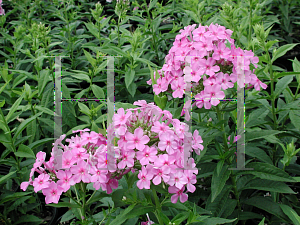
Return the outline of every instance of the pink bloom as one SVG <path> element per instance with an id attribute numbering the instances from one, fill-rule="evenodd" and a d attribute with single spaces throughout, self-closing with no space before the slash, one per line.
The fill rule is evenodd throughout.
<path id="1" fill-rule="evenodd" d="M 71 151 L 66 151 L 68 152 L 64 152 L 62 156 L 62 168 L 67 169 L 65 168 L 69 168 L 74 165 L 77 161 L 73 155 Z"/>
<path id="2" fill-rule="evenodd" d="M 72 173 L 69 171 L 63 171 L 61 170 L 57 172 L 57 178 L 61 180 L 56 181 L 58 182 L 56 183 L 61 187 L 62 187 L 64 192 L 67 192 L 65 191 L 69 190 L 70 186 L 75 184 L 75 183 L 72 177 Z"/>
<path id="3" fill-rule="evenodd" d="M 150 189 L 150 181 L 153 177 L 153 174 L 148 172 L 146 168 L 146 167 L 143 166 L 141 170 L 138 175 L 139 180 L 140 179 L 137 183 L 137 187 L 140 189 L 146 188 L 144 189 Z"/>
<path id="4" fill-rule="evenodd" d="M 200 155 L 200 153 L 199 149 L 203 150 L 203 145 L 199 144 L 202 143 L 203 143 L 203 141 L 200 135 L 199 136 L 199 131 L 197 130 L 195 130 L 193 136 L 193 143 L 192 148 L 195 150 L 196 154 Z"/>
<path id="5" fill-rule="evenodd" d="M 165 149 L 169 154 L 173 154 L 176 149 L 177 145 L 177 141 L 176 143 L 174 136 L 167 133 L 162 133 L 159 138 L 160 138 L 160 142 L 158 144 L 159 149 L 164 151 Z"/>
<path id="6" fill-rule="evenodd" d="M 80 152 L 79 149 L 72 149 L 72 151 L 73 157 L 76 159 L 74 160 L 87 159 L 89 158 L 89 155 L 86 153 Z"/>
<path id="7" fill-rule="evenodd" d="M 170 174 L 170 178 L 168 182 L 169 185 L 172 186 L 175 184 L 176 187 L 180 189 L 186 184 L 187 184 L 188 180 L 183 172 L 179 170 L 177 170 L 177 172 L 173 174 L 173 173 Z"/>
<path id="8" fill-rule="evenodd" d="M 108 194 L 112 193 L 112 188 L 115 189 L 118 187 L 118 181 L 115 179 L 109 179 L 109 181 L 105 184 L 107 185 L 102 186 L 102 189 L 105 191 L 107 191 L 107 195 Z"/>
<path id="9" fill-rule="evenodd" d="M 123 108 L 119 108 L 116 115 L 115 113 L 114 116 L 114 121 L 115 125 L 119 125 L 120 124 L 125 125 L 125 124 L 130 116 L 131 116 L 132 113 L 130 111 L 125 115 L 124 109 Z"/>
<path id="10" fill-rule="evenodd" d="M 207 60 L 205 59 L 201 59 L 199 60 L 200 70 L 204 72 L 203 73 L 208 75 L 211 76 L 215 74 L 216 71 L 217 73 L 220 69 L 220 67 L 216 65 L 215 66 L 213 65 L 217 62 L 212 58 L 210 56 Z"/>
<path id="11" fill-rule="evenodd" d="M 260 89 L 261 86 L 262 88 L 265 89 L 267 88 L 267 85 L 263 83 L 259 80 L 255 74 L 254 74 L 251 76 L 251 80 L 250 84 L 254 85 L 255 88 L 258 92 Z"/>
<path id="12" fill-rule="evenodd" d="M 188 200 L 188 196 L 185 192 L 184 194 L 183 192 L 185 188 L 184 185 L 182 189 L 178 189 L 178 188 L 174 186 L 170 186 L 168 189 L 169 193 L 174 193 L 171 198 L 171 202 L 175 204 L 177 201 L 179 196 L 180 198 L 180 202 L 183 203 Z"/>
<path id="13" fill-rule="evenodd" d="M 73 150 L 71 151 L 75 150 L 79 150 L 77 151 L 84 153 L 82 152 L 86 152 L 86 149 L 82 146 L 84 146 L 84 144 L 80 137 L 77 136 L 73 138 L 71 144 L 70 142 L 69 147 Z"/>
<path id="14" fill-rule="evenodd" d="M 86 132 L 81 135 L 81 145 L 83 146 L 89 143 L 97 144 L 98 140 L 98 136 L 99 137 L 97 133 L 93 131 L 92 131 L 89 133 Z"/>
<path id="15" fill-rule="evenodd" d="M 23 191 L 27 191 L 25 190 L 28 188 L 29 184 L 32 185 L 33 184 L 32 180 L 31 182 L 22 182 L 20 186 L 20 187 Z"/>
<path id="16" fill-rule="evenodd" d="M 156 148 L 152 147 L 150 148 L 149 146 L 145 146 L 144 150 L 142 151 L 137 152 L 136 154 L 136 158 L 140 161 L 141 165 L 146 165 L 150 162 L 148 161 L 154 162 L 157 158 L 156 153 L 157 155 L 157 151 Z"/>
<path id="17" fill-rule="evenodd" d="M 147 135 L 143 135 L 143 129 L 139 127 L 134 132 L 134 134 L 127 132 L 125 135 L 127 142 L 126 148 L 127 147 L 129 149 L 135 149 L 135 148 L 139 150 L 143 150 L 145 146 L 150 140 L 150 139 Z"/>
<path id="18" fill-rule="evenodd" d="M 185 173 L 186 176 L 188 181 L 187 182 L 187 191 L 191 192 L 192 194 L 196 189 L 196 188 L 193 184 L 197 183 L 196 176 L 196 175 L 191 172 L 192 171 L 186 170 Z"/>
<path id="19" fill-rule="evenodd" d="M 168 132 L 166 131 L 170 130 L 169 126 L 168 126 L 163 122 L 160 123 L 159 121 L 155 121 L 152 127 L 151 126 L 151 131 L 159 134 L 163 132 Z"/>
<path id="20" fill-rule="evenodd" d="M 184 93 L 184 90 L 186 85 L 184 81 L 184 78 L 183 77 L 179 77 L 176 81 L 175 79 L 171 84 L 171 88 L 175 91 L 172 94 L 173 97 L 176 98 L 182 98 Z"/>
<path id="21" fill-rule="evenodd" d="M 156 95 L 160 94 L 159 93 L 167 91 L 168 87 L 168 84 L 165 78 L 164 77 L 162 78 L 158 78 L 157 80 L 157 84 L 153 85 L 153 90 Z"/>
<path id="22" fill-rule="evenodd" d="M 220 99 L 223 99 L 225 97 L 225 93 L 222 91 L 221 90 L 221 86 L 216 84 L 217 85 L 211 86 L 207 86 L 205 89 L 205 98 L 209 98 L 211 102 L 211 104 L 215 106 L 219 104 L 220 102 L 219 98 Z"/>
<path id="23" fill-rule="evenodd" d="M 41 190 L 49 187 L 49 178 L 51 177 L 47 174 L 43 174 L 45 173 L 41 174 L 36 178 L 35 179 L 33 182 L 34 190 L 36 193 Z"/>
<path id="24" fill-rule="evenodd" d="M 99 181 L 101 183 L 106 183 L 107 181 L 107 176 L 106 176 L 108 172 L 107 170 L 103 170 L 100 166 L 100 168 L 98 168 L 94 166 L 91 167 L 89 172 L 94 175 L 91 176 L 91 182 L 94 182 Z"/>
<path id="25" fill-rule="evenodd" d="M 118 163 L 118 167 L 119 169 L 123 169 L 127 166 L 128 167 L 133 167 L 134 165 L 134 161 L 135 151 L 134 151 L 130 149 L 131 150 L 125 151 L 123 151 L 122 158 L 122 160 Z"/>
<path id="26" fill-rule="evenodd" d="M 48 188 L 42 190 L 43 194 L 46 196 L 45 201 L 46 204 L 53 203 L 58 203 L 60 197 L 63 191 L 63 188 L 62 188 L 53 181 L 52 181 L 49 186 Z"/>
<path id="27" fill-rule="evenodd" d="M 79 160 L 79 163 L 78 161 L 77 165 L 71 167 L 71 171 L 73 175 L 74 174 L 73 178 L 76 184 L 82 181 L 85 183 L 89 183 L 90 181 L 91 176 L 87 171 L 87 163 L 83 160 Z"/>
<path id="28" fill-rule="evenodd" d="M 234 84 L 230 82 L 230 78 L 228 74 L 227 73 L 223 74 L 224 73 L 220 72 L 217 75 L 217 80 L 219 84 L 220 84 L 222 89 L 225 90 L 229 88 L 231 88 L 235 85 Z"/>
<path id="29" fill-rule="evenodd" d="M 231 52 L 232 51 L 228 48 L 227 48 L 225 44 L 221 42 L 220 43 L 219 41 L 218 46 L 214 46 L 214 52 L 212 58 L 216 60 L 218 60 L 222 58 L 227 60 Z"/>
<path id="30" fill-rule="evenodd" d="M 154 163 L 155 168 L 161 168 L 162 170 L 165 174 L 169 174 L 170 172 L 169 170 L 170 168 L 172 172 L 174 168 L 174 167 L 173 163 L 175 162 L 175 158 L 172 156 L 167 155 L 169 154 L 162 154 L 164 155 L 159 155 L 157 159 Z"/>

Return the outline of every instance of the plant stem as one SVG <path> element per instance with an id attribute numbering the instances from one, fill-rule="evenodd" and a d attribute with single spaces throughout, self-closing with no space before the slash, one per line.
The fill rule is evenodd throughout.
<path id="1" fill-rule="evenodd" d="M 250 13 L 249 18 L 250 16 L 249 21 L 249 25 L 248 40 L 248 50 L 250 47 L 250 45 L 252 33 L 252 0 L 250 0 L 249 5 L 250 3 Z"/>
<path id="2" fill-rule="evenodd" d="M 230 150 L 229 149 L 227 143 L 226 137 L 224 124 L 222 122 L 221 130 L 222 128 L 223 135 L 222 133 L 224 145 L 225 146 L 225 150 L 226 152 Z M 222 112 L 220 111 L 219 106 L 219 105 L 216 106 L 217 114 L 219 121 L 223 120 L 224 118 L 224 116 Z"/>
<path id="3" fill-rule="evenodd" d="M 93 196 L 94 196 L 97 191 L 96 189 L 88 200 L 87 199 L 86 205 L 88 205 L 90 201 L 91 201 Z"/>
<path id="4" fill-rule="evenodd" d="M 156 207 L 156 209 L 154 213 L 156 216 L 160 225 L 163 225 L 163 222 L 160 215 L 161 215 L 161 210 L 162 212 L 161 207 L 161 203 L 160 205 L 159 200 L 156 192 L 153 188 L 152 190 L 155 201 Z"/>

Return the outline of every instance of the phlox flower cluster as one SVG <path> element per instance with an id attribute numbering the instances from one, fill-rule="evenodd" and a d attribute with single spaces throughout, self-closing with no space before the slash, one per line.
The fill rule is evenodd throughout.
<path id="1" fill-rule="evenodd" d="M 62 140 L 67 136 L 64 133 L 54 144 L 49 161 L 45 162 L 46 152 L 38 152 L 36 156 L 36 160 L 30 173 L 29 181 L 21 183 L 21 189 L 25 191 L 29 185 L 33 185 L 35 193 L 41 190 L 45 197 L 46 204 L 58 202 L 62 193 L 68 191 L 70 187 L 78 183 L 93 183 L 93 187 L 97 190 L 100 188 L 110 194 L 112 190 L 118 187 L 118 181 L 125 173 L 139 171 L 137 186 L 141 189 L 150 189 L 150 181 L 157 185 L 163 182 L 169 186 L 168 191 L 174 194 L 171 199 L 175 204 L 179 196 L 181 202 L 187 201 L 188 196 L 184 191 L 186 186 L 188 192 L 195 192 L 195 187 L 197 170 L 193 158 L 188 159 L 184 168 L 184 149 L 186 148 L 186 156 L 190 158 L 190 153 L 194 150 L 198 155 L 203 150 L 202 139 L 197 130 L 192 134 L 188 131 L 187 124 L 183 123 L 176 119 L 172 119 L 172 114 L 168 111 L 163 111 L 152 103 L 148 104 L 144 100 L 133 103 L 138 106 L 138 108 L 124 110 L 120 108 L 113 118 L 113 122 L 108 129 L 108 135 L 115 135 L 118 145 L 114 147 L 115 155 L 110 162 L 109 161 L 107 146 L 107 140 L 103 135 L 86 129 L 72 132 L 81 134 L 66 140 L 68 145 L 62 144 Z M 39 174 L 36 178 L 32 179 L 35 172 Z M 113 168 L 108 167 L 108 163 L 112 162 Z M 58 158 L 59 155 L 61 159 L 61 166 Z"/>
<path id="2" fill-rule="evenodd" d="M 2 7 L 2 0 L 0 0 L 0 15 L 5 15 L 5 11 Z"/>
<path id="3" fill-rule="evenodd" d="M 147 104 L 143 99 L 134 103 L 138 108 L 124 110 L 121 107 L 114 116 L 113 120 L 115 128 L 115 134 L 118 140 L 118 146 L 116 149 L 117 167 L 121 170 L 139 170 L 137 186 L 140 189 L 150 189 L 151 180 L 154 185 L 162 183 L 167 184 L 169 193 L 172 193 L 171 202 L 176 203 L 179 197 L 181 202 L 185 202 L 188 197 L 184 189 L 187 188 L 187 192 L 195 192 L 196 175 L 198 171 L 195 167 L 194 159 L 189 157 L 194 150 L 199 155 L 201 150 L 203 150 L 202 139 L 196 129 L 193 134 L 188 131 L 188 125 L 179 121 L 178 119 L 173 119 L 169 111 L 163 110 L 151 103 Z"/>
<path id="4" fill-rule="evenodd" d="M 266 89 L 267 85 L 261 82 L 254 73 L 255 69 L 251 70 L 250 63 L 256 68 L 259 60 L 252 51 L 243 50 L 235 47 L 234 40 L 230 38 L 233 31 L 217 24 L 210 24 L 210 26 L 200 26 L 196 28 L 196 24 L 185 27 L 176 37 L 173 45 L 165 59 L 165 63 L 158 73 L 157 78 L 154 72 L 154 76 L 157 80 L 153 86 L 153 90 L 156 95 L 162 92 L 170 92 L 174 98 L 182 98 L 187 86 L 187 82 L 191 82 L 193 95 L 196 101 L 192 106 L 196 105 L 199 108 L 205 107 L 205 109 L 210 109 L 211 105 L 216 106 L 220 103 L 220 99 L 225 99 L 225 94 L 222 90 L 234 87 L 235 81 L 241 89 L 247 84 L 252 84 L 257 91 L 261 88 Z M 152 79 L 146 82 L 150 85 L 152 84 Z M 244 74 L 238 72 L 242 69 Z"/>

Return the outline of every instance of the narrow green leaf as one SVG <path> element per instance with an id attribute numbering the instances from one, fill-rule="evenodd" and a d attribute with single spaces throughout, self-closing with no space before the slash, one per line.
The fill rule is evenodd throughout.
<path id="1" fill-rule="evenodd" d="M 78 106 L 79 106 L 81 112 L 89 116 L 91 115 L 89 108 L 84 104 L 80 102 L 78 102 Z"/>
<path id="2" fill-rule="evenodd" d="M 225 185 L 225 184 L 228 179 L 230 175 L 230 171 L 228 169 L 228 165 L 227 165 L 223 167 L 219 175 L 217 173 L 217 167 L 214 171 L 212 178 L 212 182 L 211 186 L 212 196 L 211 202 L 213 202 L 220 193 Z"/>
<path id="3" fill-rule="evenodd" d="M 275 98 L 276 98 L 283 92 L 293 79 L 293 75 L 289 75 L 289 76 L 282 77 L 276 84 L 275 88 L 274 97 Z"/>
<path id="4" fill-rule="evenodd" d="M 280 204 L 280 206 L 282 210 L 290 219 L 293 223 L 295 225 L 300 225 L 300 218 L 296 211 L 290 207 L 290 206 L 282 204 Z"/>
<path id="5" fill-rule="evenodd" d="M 125 81 L 126 87 L 128 90 L 130 85 L 133 81 L 135 76 L 135 70 L 129 67 L 128 67 L 125 73 Z"/>
<path id="6" fill-rule="evenodd" d="M 84 80 L 88 82 L 89 84 L 91 82 L 90 77 L 88 75 L 84 74 L 71 74 L 71 76 L 79 80 Z"/>
<path id="7" fill-rule="evenodd" d="M 280 133 L 284 133 L 285 131 L 268 130 L 260 130 L 262 131 L 246 132 L 245 137 L 245 142 L 248 142 L 254 140 L 263 138 L 268 136 L 275 135 Z"/>
<path id="8" fill-rule="evenodd" d="M 136 204 L 134 204 L 136 203 L 132 204 L 129 206 L 119 215 L 114 220 L 110 222 L 110 225 L 122 225 L 127 219 L 128 218 L 127 215 L 132 211 Z"/>
<path id="9" fill-rule="evenodd" d="M 8 113 L 5 118 L 6 122 L 8 122 L 13 114 L 17 109 L 23 99 L 24 94 L 22 94 L 14 103 L 11 108 L 10 108 Z"/>
<path id="10" fill-rule="evenodd" d="M 15 152 L 15 155 L 19 157 L 33 158 L 35 159 L 36 157 L 34 153 L 28 146 L 21 144 L 19 147 L 17 152 Z"/>
<path id="11" fill-rule="evenodd" d="M 24 121 L 18 126 L 17 130 L 14 135 L 13 140 L 15 142 L 19 134 L 25 129 L 27 125 L 42 114 L 42 112 L 38 113 L 36 115 L 29 118 Z"/>
<path id="12" fill-rule="evenodd" d="M 96 98 L 101 99 L 105 99 L 105 95 L 103 89 L 100 87 L 94 84 L 90 87 L 92 87 L 92 90 L 94 94 L 96 97 Z"/>
<path id="13" fill-rule="evenodd" d="M 273 51 L 272 61 L 271 61 L 272 63 L 278 58 L 286 54 L 286 52 L 294 48 L 297 44 L 285 44 L 287 45 L 282 46 L 279 48 L 274 52 Z"/>
<path id="14" fill-rule="evenodd" d="M 87 59 L 94 68 L 96 65 L 96 59 L 94 59 L 90 53 L 85 50 L 83 50 L 85 55 Z"/>
<path id="15" fill-rule="evenodd" d="M 54 112 L 48 108 L 41 106 L 35 106 L 35 110 L 36 109 L 40 111 L 49 115 L 54 116 Z"/>
<path id="16" fill-rule="evenodd" d="M 257 178 L 255 179 L 250 181 L 240 189 L 242 190 L 249 189 L 262 190 L 267 191 L 271 191 L 281 193 L 296 194 L 288 185 L 283 182 L 274 181 L 259 179 L 261 178 Z"/>
<path id="17" fill-rule="evenodd" d="M 0 180 L 0 184 L 4 182 L 9 179 L 12 175 L 16 173 L 16 171 L 15 171 L 8 173 L 8 174 L 1 177 Z"/>
<path id="18" fill-rule="evenodd" d="M 243 171 L 237 172 L 237 174 L 252 174 L 259 178 L 264 179 L 276 181 L 287 182 L 296 182 L 289 174 L 278 168 L 274 166 L 267 163 L 255 162 L 254 162 L 247 164 L 248 169 L 249 168 L 253 168 L 255 170 Z"/>
<path id="19" fill-rule="evenodd" d="M 47 206 L 52 206 L 58 208 L 64 207 L 75 208 L 79 208 L 81 207 L 77 204 L 75 204 L 67 202 L 57 202 L 59 203 L 55 203 L 47 204 Z"/>
<path id="20" fill-rule="evenodd" d="M 271 197 L 268 197 L 257 196 L 253 197 L 244 201 L 244 204 L 251 205 L 263 210 L 269 213 L 274 215 L 279 218 L 285 221 L 285 222 L 289 222 L 289 218 L 284 214 L 279 204 L 273 201 Z"/>
<path id="21" fill-rule="evenodd" d="M 24 223 L 22 224 L 30 223 L 39 224 L 43 222 L 43 220 L 33 215 L 22 215 L 14 224 L 14 225 Z"/>
<path id="22" fill-rule="evenodd" d="M 295 72 L 299 72 L 299 73 L 298 73 L 295 75 L 298 83 L 298 85 L 300 85 L 300 67 L 300 63 L 296 57 L 295 58 L 293 61 L 293 65 L 292 63 L 294 73 Z"/>
<path id="23" fill-rule="evenodd" d="M 205 218 L 204 222 L 201 223 L 201 225 L 216 225 L 220 224 L 231 223 L 237 220 L 237 218 L 233 219 L 227 219 L 215 217 L 211 217 L 206 219 Z"/>
<path id="24" fill-rule="evenodd" d="M 265 223 L 264 222 L 265 220 L 265 216 L 260 223 L 257 225 L 264 225 Z"/>
<path id="25" fill-rule="evenodd" d="M 142 58 L 137 58 L 136 61 L 143 62 L 143 63 L 151 65 L 153 67 L 157 68 L 158 66 L 150 61 L 146 59 Z"/>
<path id="26" fill-rule="evenodd" d="M 300 118 L 299 114 L 296 114 L 297 111 L 293 110 L 292 110 L 288 112 L 290 113 L 289 114 L 291 122 L 295 127 L 298 131 L 300 128 Z"/>

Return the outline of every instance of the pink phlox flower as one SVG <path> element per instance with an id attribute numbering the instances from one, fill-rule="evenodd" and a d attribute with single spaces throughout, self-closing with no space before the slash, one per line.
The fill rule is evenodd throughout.
<path id="1" fill-rule="evenodd" d="M 189 170 L 185 170 L 185 172 L 184 172 L 187 178 L 187 182 L 186 187 L 187 185 L 187 191 L 193 193 L 196 189 L 196 188 L 193 184 L 197 183 L 196 177 L 195 173 L 194 175 L 193 172 Z"/>
<path id="2" fill-rule="evenodd" d="M 33 166 L 35 168 L 36 168 L 42 165 L 45 161 L 46 153 L 41 151 L 39 151 L 36 156 L 36 161 Z"/>
<path id="3" fill-rule="evenodd" d="M 173 125 L 175 129 L 175 131 L 179 138 L 183 139 L 184 137 L 184 133 L 188 132 L 189 128 L 187 124 L 181 122 L 177 119 L 173 119 Z"/>
<path id="4" fill-rule="evenodd" d="M 59 180 L 57 181 L 57 185 L 58 185 L 63 188 L 63 190 L 65 193 L 68 189 L 69 191 L 70 186 L 74 185 L 75 183 L 75 181 L 73 180 L 71 171 L 63 171 L 61 170 L 57 172 L 57 177 Z"/>
<path id="5" fill-rule="evenodd" d="M 129 110 L 125 115 L 125 112 L 123 108 L 119 108 L 116 115 L 115 113 L 113 117 L 114 121 L 114 125 L 125 125 L 128 119 L 132 114 L 131 110 L 130 112 Z"/>
<path id="6" fill-rule="evenodd" d="M 74 174 L 73 178 L 76 184 L 82 181 L 85 183 L 89 183 L 91 178 L 91 175 L 88 173 L 87 168 L 87 163 L 83 160 L 79 160 L 77 164 L 77 165 L 71 167 L 70 171 Z"/>
<path id="7" fill-rule="evenodd" d="M 36 193 L 41 190 L 47 188 L 48 188 L 50 183 L 49 182 L 50 176 L 47 174 L 43 174 L 45 173 L 41 174 L 36 178 L 35 178 L 33 182 L 34 190 Z"/>
<path id="8" fill-rule="evenodd" d="M 199 60 L 200 70 L 203 71 L 204 71 L 204 73 L 210 76 L 214 75 L 214 74 L 220 70 L 220 67 L 216 65 L 213 65 L 217 62 L 212 58 L 210 57 L 207 59 L 201 59 Z"/>
<path id="9" fill-rule="evenodd" d="M 194 30 L 193 30 L 192 34 L 193 32 L 193 38 L 194 42 L 199 42 L 197 41 L 205 42 L 206 40 L 207 35 L 208 37 L 207 31 L 206 33 L 207 26 L 200 26 Z"/>
<path id="10" fill-rule="evenodd" d="M 69 145 L 69 147 L 73 150 L 71 151 L 76 150 L 77 150 L 81 152 L 86 152 L 86 149 L 82 146 L 86 145 L 82 142 L 84 142 L 80 137 L 76 136 Z"/>
<path id="11" fill-rule="evenodd" d="M 159 168 L 155 168 L 154 166 L 154 177 L 152 181 L 155 185 L 157 185 L 161 183 L 161 179 L 162 177 L 165 183 L 169 181 L 170 177 L 169 175 L 171 171 L 170 167 Z"/>
<path id="12" fill-rule="evenodd" d="M 162 133 L 159 135 L 160 141 L 158 144 L 159 149 L 163 151 L 166 150 L 169 154 L 173 154 L 175 149 L 176 149 L 177 145 L 177 143 L 174 136 L 169 133 Z"/>
<path id="13" fill-rule="evenodd" d="M 174 156 L 173 156 L 166 154 L 161 154 L 163 155 L 158 155 L 158 157 L 156 161 L 154 163 L 154 168 L 160 168 L 162 169 L 164 173 L 168 174 L 168 173 L 173 172 L 176 167 L 174 164 L 175 160 Z M 170 172 L 169 171 L 170 168 Z"/>
<path id="14" fill-rule="evenodd" d="M 170 193 L 174 193 L 171 198 L 171 202 L 175 204 L 178 200 L 178 196 L 180 198 L 180 202 L 183 203 L 188 200 L 188 195 L 185 193 L 182 192 L 186 189 L 185 188 L 183 185 L 182 189 L 178 189 L 177 187 L 173 186 L 169 186 L 168 191 Z"/>
<path id="15" fill-rule="evenodd" d="M 220 103 L 220 99 L 221 99 L 225 98 L 225 94 L 222 90 L 221 92 L 221 86 L 217 84 L 210 86 L 205 87 L 205 98 L 209 98 L 212 105 L 216 106 L 217 105 Z"/>
<path id="16" fill-rule="evenodd" d="M 203 143 L 203 141 L 200 135 L 199 136 L 199 131 L 197 130 L 195 130 L 193 136 L 193 143 L 192 147 L 195 151 L 197 155 L 200 155 L 200 153 L 199 149 L 201 149 L 201 151 L 202 151 L 204 147 L 199 143 Z"/>
<path id="17" fill-rule="evenodd" d="M 231 52 L 229 48 L 227 48 L 225 44 L 221 42 L 220 43 L 219 41 L 218 46 L 214 46 L 214 52 L 212 57 L 214 60 L 218 60 L 222 58 L 223 59 L 227 60 Z"/>
<path id="18" fill-rule="evenodd" d="M 134 132 L 134 134 L 127 132 L 125 135 L 127 142 L 126 147 L 129 149 L 135 149 L 135 148 L 139 150 L 143 150 L 145 146 L 150 140 L 150 139 L 147 135 L 143 135 L 143 129 L 139 127 Z"/>
<path id="19" fill-rule="evenodd" d="M 102 188 L 104 191 L 107 191 L 107 194 L 111 194 L 112 192 L 112 188 L 115 189 L 118 187 L 118 181 L 115 179 L 109 179 L 109 180 L 104 187 L 103 185 Z"/>
<path id="20" fill-rule="evenodd" d="M 32 182 L 31 177 L 29 182 L 22 182 L 20 186 L 20 190 L 21 189 L 24 191 L 26 191 L 29 185 L 33 185 L 33 180 Z"/>
<path id="21" fill-rule="evenodd" d="M 186 176 L 182 171 L 178 170 L 177 169 L 176 173 L 172 173 L 170 174 L 170 178 L 168 182 L 167 183 L 171 186 L 176 185 L 174 186 L 180 189 L 186 184 L 187 184 L 188 180 L 186 177 Z"/>
<path id="22" fill-rule="evenodd" d="M 267 88 L 267 85 L 263 83 L 259 80 L 255 74 L 252 74 L 251 79 L 251 80 L 250 84 L 254 85 L 254 87 L 258 92 L 260 89 L 261 86 L 262 88 L 265 89 Z"/>
<path id="23" fill-rule="evenodd" d="M 137 187 L 140 189 L 146 188 L 144 189 L 150 189 L 150 181 L 153 177 L 153 174 L 148 171 L 147 170 L 145 166 L 142 166 L 142 168 L 139 173 L 138 176 L 139 180 L 140 179 L 137 183 Z"/>
<path id="24" fill-rule="evenodd" d="M 81 142 L 82 146 L 83 146 L 89 143 L 97 144 L 98 140 L 98 136 L 99 137 L 97 133 L 93 131 L 92 131 L 89 133 L 86 132 L 81 135 L 81 140 L 82 138 Z"/>
<path id="25" fill-rule="evenodd" d="M 167 83 L 165 78 L 164 77 L 162 78 L 158 78 L 157 80 L 157 84 L 153 85 L 153 90 L 155 93 L 157 95 L 162 92 L 163 92 L 167 91 L 168 87 L 168 83 Z"/>
<path id="26" fill-rule="evenodd" d="M 62 168 L 69 168 L 74 165 L 77 161 L 73 155 L 71 151 L 66 151 L 68 152 L 64 152 L 62 156 Z"/>
<path id="27" fill-rule="evenodd" d="M 135 151 L 134 151 L 130 149 L 129 150 L 123 151 L 122 158 L 121 158 L 122 160 L 118 163 L 118 167 L 119 169 L 123 169 L 127 166 L 128 167 L 133 167 L 134 165 L 134 163 Z"/>
<path id="28" fill-rule="evenodd" d="M 226 73 L 224 74 L 223 72 L 219 72 L 217 75 L 217 80 L 218 84 L 220 84 L 222 89 L 225 90 L 229 88 L 231 88 L 235 85 L 234 84 L 230 82 L 230 78 L 228 74 Z"/>
<path id="29" fill-rule="evenodd" d="M 73 155 L 73 158 L 74 156 L 76 160 L 83 159 L 88 159 L 89 157 L 90 156 L 86 153 L 79 151 L 79 149 L 72 149 L 72 151 L 71 151 Z"/>
<path id="30" fill-rule="evenodd" d="M 87 128 L 86 128 L 82 130 L 71 131 L 73 132 L 71 133 L 76 133 L 80 132 L 80 135 L 82 135 L 82 132 L 88 132 L 91 130 Z"/>
<path id="31" fill-rule="evenodd" d="M 198 174 L 198 168 L 197 170 L 196 165 L 193 158 L 189 158 L 185 165 L 184 166 L 184 170 L 185 168 L 184 172 L 191 172 L 195 174 Z"/>
<path id="32" fill-rule="evenodd" d="M 136 158 L 140 161 L 141 165 L 145 165 L 149 164 L 150 161 L 153 162 L 157 159 L 156 153 L 157 155 L 157 149 L 153 147 L 145 146 L 146 147 L 142 150 L 144 151 L 140 151 L 136 153 Z"/>
<path id="33" fill-rule="evenodd" d="M 217 24 L 214 25 L 212 22 L 208 28 L 208 32 L 209 34 L 213 39 L 211 40 L 216 41 L 218 41 L 220 39 L 226 39 L 225 27 L 221 26 L 220 26 Z"/>
<path id="34" fill-rule="evenodd" d="M 91 167 L 89 172 L 92 174 L 91 178 L 91 182 L 95 182 L 98 181 L 101 183 L 105 183 L 109 180 L 107 180 L 107 176 L 106 176 L 108 172 L 108 171 L 104 169 L 106 168 L 101 168 L 100 166 L 102 165 L 98 164 L 98 166 L 93 166 Z"/>
<path id="35" fill-rule="evenodd" d="M 45 196 L 45 203 L 47 204 L 51 203 L 55 203 L 57 204 L 61 195 L 63 191 L 63 188 L 58 185 L 53 181 L 49 184 L 48 188 L 43 189 L 42 191 Z"/>

